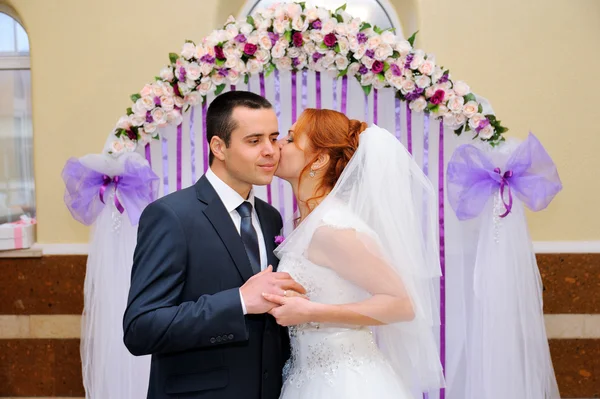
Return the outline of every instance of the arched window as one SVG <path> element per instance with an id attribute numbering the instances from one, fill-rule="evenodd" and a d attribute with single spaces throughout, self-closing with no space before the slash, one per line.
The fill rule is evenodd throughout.
<path id="1" fill-rule="evenodd" d="M 33 141 L 31 109 L 31 79 L 29 42 L 27 34 L 21 25 L 16 19 L 0 10 L 0 223 L 14 221 L 24 214 L 34 218 L 36 213 L 35 198 L 35 189 L 33 167 Z"/>
<path id="2" fill-rule="evenodd" d="M 397 34 L 402 35 L 402 27 L 400 21 L 393 8 L 387 0 L 349 0 L 333 1 L 305 0 L 306 6 L 324 6 L 329 9 L 334 10 L 346 3 L 346 11 L 353 16 L 358 17 L 365 21 L 384 29 L 391 28 L 395 28 Z M 265 8 L 275 3 L 281 3 L 281 0 L 249 0 L 241 11 L 241 15 L 249 15 L 255 10 L 261 8 Z"/>

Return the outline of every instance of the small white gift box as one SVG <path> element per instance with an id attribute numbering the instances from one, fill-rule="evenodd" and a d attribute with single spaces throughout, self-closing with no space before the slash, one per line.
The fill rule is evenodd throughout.
<path id="1" fill-rule="evenodd" d="M 0 250 L 12 250 L 30 248 L 34 243 L 34 226 L 36 222 L 35 219 L 31 219 L 27 217 L 22 217 L 20 221 L 9 223 L 0 224 Z"/>

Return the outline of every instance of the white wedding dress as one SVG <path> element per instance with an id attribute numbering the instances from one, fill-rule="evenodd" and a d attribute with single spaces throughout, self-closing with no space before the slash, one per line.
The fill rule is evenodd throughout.
<path id="1" fill-rule="evenodd" d="M 369 327 L 310 323 L 289 328 L 292 353 L 292 357 L 284 370 L 284 382 L 280 399 L 332 399 L 336 398 L 357 399 L 373 398 L 382 399 L 412 399 L 411 395 L 375 342 L 374 334 Z M 314 264 L 304 257 L 287 254 L 280 262 L 278 271 L 289 273 L 295 280 L 304 286 L 311 301 L 328 304 L 338 304 L 359 302 L 368 294 L 365 290 L 342 278 L 334 270 Z M 369 229 L 347 210 L 332 212 L 325 216 L 325 224 L 337 228 L 350 228 L 365 232 Z"/>
<path id="2" fill-rule="evenodd" d="M 285 368 L 281 399 L 367 399 L 416 399 L 445 385 L 434 331 L 439 325 L 439 282 L 440 270 L 436 234 L 436 194 L 428 180 L 403 146 L 388 132 L 373 125 L 361 134 L 358 148 L 330 193 L 302 222 L 275 251 L 280 260 L 278 271 L 286 272 L 306 288 L 310 301 L 327 304 L 352 304 L 354 311 L 382 323 L 373 327 L 309 323 L 290 327 L 292 357 Z M 406 310 L 401 310 L 409 302 L 415 318 L 406 322 Z M 399 308 L 391 309 L 387 305 L 389 297 L 399 300 Z"/>

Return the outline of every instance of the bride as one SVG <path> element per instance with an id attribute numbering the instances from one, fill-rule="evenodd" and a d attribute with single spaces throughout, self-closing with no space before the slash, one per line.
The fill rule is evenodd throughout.
<path id="1" fill-rule="evenodd" d="M 291 129 L 287 137 L 280 141 L 281 159 L 276 175 L 291 183 L 299 208 L 297 227 L 275 251 L 280 260 L 279 271 L 287 272 L 307 289 L 308 300 L 291 292 L 281 296 L 264 294 L 266 299 L 279 305 L 270 312 L 281 325 L 289 327 L 293 355 L 284 370 L 283 399 L 310 398 L 383 398 L 405 399 L 421 397 L 423 393 L 440 388 L 444 383 L 434 332 L 439 323 L 439 314 L 436 283 L 440 275 L 435 226 L 436 214 L 435 194 L 428 180 L 401 144 L 388 132 L 374 125 L 368 128 L 366 123 L 352 120 L 337 111 L 306 109 Z"/>

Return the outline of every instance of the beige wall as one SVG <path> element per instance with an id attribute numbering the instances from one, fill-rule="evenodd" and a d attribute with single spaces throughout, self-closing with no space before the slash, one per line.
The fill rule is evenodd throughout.
<path id="1" fill-rule="evenodd" d="M 524 137 L 530 129 L 540 138 L 558 165 L 565 189 L 545 212 L 530 217 L 533 240 L 600 240 L 600 209 L 594 202 L 600 195 L 600 185 L 592 180 L 600 170 L 600 159 L 594 155 L 600 146 L 600 130 L 591 118 L 581 116 L 594 114 L 600 85 L 596 76 L 600 68 L 600 3 L 596 0 L 499 0 L 393 0 L 409 36 L 415 25 L 420 31 L 417 46 L 436 54 L 438 62 L 450 68 L 454 77 L 468 82 L 473 90 L 489 99 L 498 115 L 515 136 Z M 87 230 L 72 219 L 63 203 L 63 184 L 59 174 L 67 158 L 99 151 L 116 120 L 129 104 L 129 95 L 151 80 L 165 63 L 169 52 L 178 52 L 185 39 L 199 40 L 223 22 L 228 14 L 237 14 L 244 0 L 179 0 L 169 3 L 157 0 L 0 0 L 15 9 L 30 37 L 33 93 L 33 114 L 38 212 L 38 241 L 42 243 L 75 243 L 88 241 Z"/>

